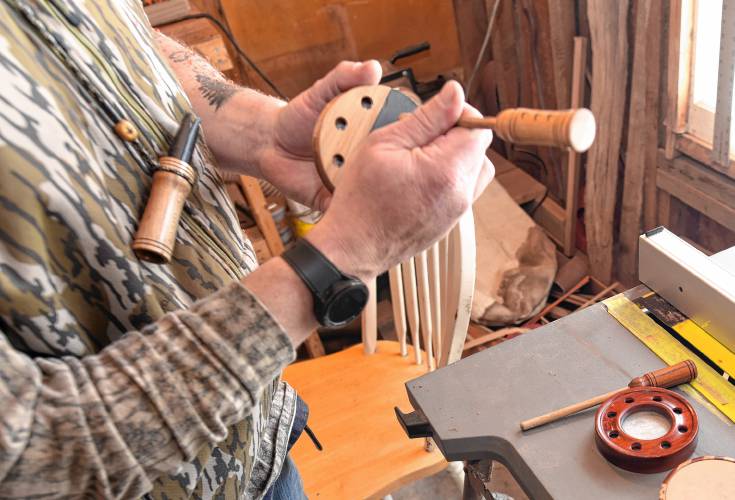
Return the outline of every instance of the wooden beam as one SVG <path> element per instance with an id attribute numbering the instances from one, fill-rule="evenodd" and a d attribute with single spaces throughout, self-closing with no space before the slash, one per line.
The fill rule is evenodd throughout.
<path id="1" fill-rule="evenodd" d="M 638 1 L 636 11 L 635 34 L 628 125 L 628 129 L 619 238 L 620 251 L 617 269 L 617 274 L 625 285 L 631 286 L 637 283 L 638 240 L 642 231 L 641 227 L 646 171 L 656 169 L 658 129 L 658 87 L 659 83 L 661 15 L 662 2 Z"/>
<path id="2" fill-rule="evenodd" d="M 592 274 L 608 284 L 612 280 L 613 254 L 614 245 L 613 231 L 617 190 L 619 159 L 626 99 L 626 88 L 628 68 L 627 18 L 629 10 L 629 0 L 612 2 L 605 0 L 588 0 L 588 6 L 592 51 L 592 88 L 591 107 L 598 124 L 597 138 L 588 155 L 585 195 L 585 219 L 588 243 L 588 251 Z"/>
<path id="3" fill-rule="evenodd" d="M 687 205 L 732 231 L 735 231 L 735 208 L 731 205 L 727 204 L 713 196 L 708 192 L 687 184 L 686 177 L 677 174 L 660 168 L 657 174 L 657 186 L 661 189 L 680 200 Z"/>
<path id="4" fill-rule="evenodd" d="M 684 186 L 706 193 L 713 198 L 730 207 L 735 208 L 735 180 L 712 169 L 707 166 L 683 156 L 678 157 L 673 160 L 667 160 L 662 151 L 659 151 L 658 169 L 667 172 L 676 176 Z"/>

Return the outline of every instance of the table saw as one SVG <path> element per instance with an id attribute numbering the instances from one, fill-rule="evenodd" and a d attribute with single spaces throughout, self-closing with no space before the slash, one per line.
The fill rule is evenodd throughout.
<path id="1" fill-rule="evenodd" d="M 414 412 L 396 414 L 410 437 L 431 437 L 448 461 L 465 461 L 468 465 L 465 498 L 482 496 L 491 460 L 504 464 L 531 499 L 655 499 L 667 473 L 643 474 L 627 471 L 610 464 L 596 449 L 593 428 L 594 408 L 530 431 L 521 431 L 518 422 L 623 385 L 638 374 L 678 362 L 684 356 L 696 361 L 699 374 L 693 383 L 674 389 L 692 404 L 699 418 L 699 437 L 693 457 L 708 455 L 735 457 L 735 383 L 730 375 L 735 373 L 735 321 L 728 320 L 735 315 L 735 263 L 730 250 L 709 258 L 661 227 L 640 237 L 640 280 L 646 284 L 469 357 L 405 384 Z"/>

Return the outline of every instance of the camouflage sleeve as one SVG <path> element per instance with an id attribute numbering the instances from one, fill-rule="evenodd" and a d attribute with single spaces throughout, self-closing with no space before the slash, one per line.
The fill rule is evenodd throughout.
<path id="1" fill-rule="evenodd" d="M 257 404 L 256 397 L 295 356 L 291 341 L 261 305 L 240 283 L 235 282 L 186 310 L 167 315 L 141 332 L 130 332 L 94 356 L 32 359 L 12 348 L 4 334 L 0 334 L 0 498 L 11 498 L 36 496 L 100 498 L 136 498 L 150 490 L 152 480 L 163 473 L 174 473 L 181 462 L 192 459 L 203 444 L 223 440 L 228 426 L 242 419 Z"/>

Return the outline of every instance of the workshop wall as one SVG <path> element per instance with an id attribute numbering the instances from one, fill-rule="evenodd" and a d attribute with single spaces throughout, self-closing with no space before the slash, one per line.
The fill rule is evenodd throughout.
<path id="1" fill-rule="evenodd" d="M 607 283 L 617 280 L 628 286 L 637 283 L 637 240 L 641 233 L 662 224 L 709 252 L 719 251 L 735 243 L 735 224 L 727 223 L 724 208 L 715 214 L 692 205 L 702 196 L 685 182 L 677 184 L 677 193 L 672 194 L 657 187 L 660 169 L 671 171 L 671 160 L 663 159 L 665 114 L 668 102 L 668 38 L 671 10 L 678 2 L 634 0 L 499 0 L 490 44 L 482 64 L 479 83 L 472 95 L 472 102 L 488 115 L 510 107 L 564 108 L 569 105 L 574 36 L 588 37 L 588 59 L 585 74 L 586 105 L 592 109 L 598 121 L 597 139 L 591 150 L 583 156 L 582 184 L 578 198 L 580 208 L 577 247 L 589 255 L 592 275 Z M 563 207 L 566 203 L 566 153 L 543 148 L 514 147 L 495 140 L 494 148 L 545 185 L 550 198 Z M 477 58 L 490 15 L 497 0 L 454 0 L 463 65 L 466 73 Z M 706 185 L 729 210 L 735 208 L 735 186 L 732 179 L 713 179 L 716 174 L 706 176 Z M 686 173 L 691 176 L 698 167 L 692 166 Z M 543 215 L 548 220 L 558 216 L 552 213 Z"/>
<path id="2" fill-rule="evenodd" d="M 400 61 L 402 65 L 411 66 L 419 78 L 434 79 L 438 73 L 450 73 L 460 65 L 460 59 L 454 14 L 451 2 L 438 0 L 221 0 L 221 4 L 233 33 L 245 51 L 283 91 L 288 96 L 293 96 L 309 86 L 342 60 L 387 59 L 398 49 L 424 41 L 431 42 L 431 51 Z M 266 89 L 253 71 L 248 68 L 246 75 L 251 84 L 259 88 Z"/>

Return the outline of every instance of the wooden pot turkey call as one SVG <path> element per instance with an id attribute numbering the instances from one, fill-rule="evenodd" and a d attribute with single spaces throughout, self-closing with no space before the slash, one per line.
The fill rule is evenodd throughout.
<path id="1" fill-rule="evenodd" d="M 699 425 L 696 412 L 684 397 L 672 391 L 657 387 L 639 387 L 618 392 L 602 404 L 595 415 L 595 439 L 598 450 L 610 462 L 623 469 L 639 473 L 655 473 L 671 469 L 688 459 L 696 448 Z M 667 428 L 661 435 L 646 437 L 633 435 L 626 430 L 625 420 L 644 413 L 661 417 L 666 421 Z"/>
<path id="2" fill-rule="evenodd" d="M 521 430 L 526 431 L 550 423 L 583 410 L 597 405 L 611 398 L 620 392 L 634 387 L 653 387 L 668 388 L 687 383 L 696 378 L 697 374 L 696 365 L 689 359 L 674 365 L 650 372 L 631 380 L 627 387 L 624 387 L 540 416 L 526 420 L 520 423 Z"/>
<path id="3" fill-rule="evenodd" d="M 327 189 L 334 190 L 344 165 L 370 132 L 398 120 L 401 114 L 413 112 L 420 104 L 419 98 L 409 91 L 382 85 L 356 87 L 340 95 L 330 102 L 320 115 L 314 132 L 313 143 L 318 171 Z M 557 111 L 517 108 L 504 110 L 495 117 L 476 118 L 463 116 L 458 121 L 457 126 L 468 128 L 489 128 L 503 140 L 516 144 L 568 148 L 580 153 L 590 148 L 596 133 L 595 119 L 590 110 L 583 108 Z"/>

